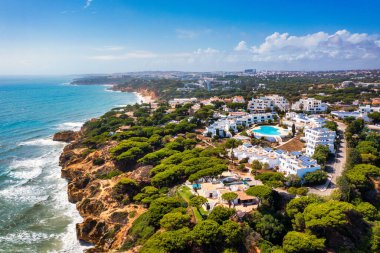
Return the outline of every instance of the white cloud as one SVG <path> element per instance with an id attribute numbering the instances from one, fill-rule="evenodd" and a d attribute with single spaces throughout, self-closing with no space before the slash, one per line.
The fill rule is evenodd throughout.
<path id="1" fill-rule="evenodd" d="M 91 3 L 92 5 L 93 0 L 86 0 L 84 8 L 86 8 L 90 7 Z"/>
<path id="2" fill-rule="evenodd" d="M 292 36 L 287 33 L 281 33 L 276 32 L 266 38 L 264 42 L 257 46 L 252 46 L 251 50 L 254 60 L 259 61 L 288 61 L 311 60 L 325 60 L 329 59 L 334 60 L 357 60 L 380 57 L 380 49 L 378 41 L 379 36 L 375 35 L 370 35 L 363 33 L 351 33 L 346 30 L 339 30 L 333 34 L 329 34 L 324 32 L 319 32 L 302 36 Z"/>
<path id="3" fill-rule="evenodd" d="M 227 51 L 209 47 L 207 48 L 200 48 L 193 51 L 185 51 L 173 53 L 168 53 L 145 51 L 137 51 L 127 52 L 124 48 L 117 46 L 109 46 L 101 49 L 107 53 L 90 57 L 90 59 L 95 60 L 99 63 L 103 61 L 114 61 L 120 64 L 130 64 L 134 67 L 141 66 L 142 70 L 149 68 L 152 69 L 168 69 L 208 71 L 211 70 L 236 70 L 251 67 L 262 69 L 293 70 L 328 70 L 345 69 L 376 68 L 380 66 L 380 39 L 379 35 L 371 35 L 363 33 L 351 33 L 346 30 L 341 30 L 331 34 L 324 32 L 296 36 L 285 33 L 280 33 L 276 32 L 266 37 L 264 41 L 256 45 L 251 46 L 245 41 L 241 41 L 232 49 Z"/>
<path id="4" fill-rule="evenodd" d="M 248 50 L 247 43 L 244 41 L 240 41 L 234 49 L 236 51 L 244 51 Z"/>

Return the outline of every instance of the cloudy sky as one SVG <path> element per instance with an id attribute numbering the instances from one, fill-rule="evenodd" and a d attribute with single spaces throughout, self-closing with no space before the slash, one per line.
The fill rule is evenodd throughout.
<path id="1" fill-rule="evenodd" d="M 379 17 L 380 1 L 374 0 L 335 0 L 303 1 L 297 0 L 259 0 L 211 1 L 199 0 L 186 1 L 168 0 L 25 0 L 0 0 L 0 75 L 35 74 L 65 74 L 106 73 L 151 70 L 174 70 L 195 71 L 238 70 L 246 68 L 256 68 L 262 70 L 323 70 L 380 68 L 380 21 Z"/>

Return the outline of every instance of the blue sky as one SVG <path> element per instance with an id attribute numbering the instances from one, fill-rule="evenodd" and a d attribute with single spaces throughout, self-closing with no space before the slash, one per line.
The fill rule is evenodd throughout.
<path id="1" fill-rule="evenodd" d="M 0 74 L 62 74 L 105 73 L 147 70 L 179 70 L 194 71 L 237 70 L 247 68 L 278 70 L 313 70 L 375 68 L 380 68 L 380 21 L 379 17 L 380 2 L 375 0 L 347 1 L 273 1 L 204 1 L 195 0 L 191 1 L 95 0 L 0 0 Z"/>

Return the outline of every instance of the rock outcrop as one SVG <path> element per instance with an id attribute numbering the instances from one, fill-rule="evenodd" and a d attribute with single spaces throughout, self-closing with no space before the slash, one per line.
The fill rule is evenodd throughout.
<path id="1" fill-rule="evenodd" d="M 56 134 L 58 140 L 70 141 L 70 144 L 66 146 L 60 157 L 60 165 L 62 166 L 61 175 L 68 180 L 68 195 L 69 201 L 75 203 L 80 214 L 84 218 L 83 222 L 76 225 L 78 239 L 88 242 L 95 246 L 87 251 L 90 252 L 106 252 L 119 249 L 122 245 L 134 220 L 145 211 L 144 207 L 135 204 L 131 205 L 126 204 L 119 201 L 114 198 L 114 187 L 122 177 L 128 177 L 134 179 L 142 186 L 146 185 L 149 181 L 149 172 L 152 166 L 144 166 L 108 179 L 101 176 L 117 169 L 112 161 L 109 152 L 110 147 L 116 145 L 113 142 L 107 143 L 101 148 L 95 151 L 84 148 L 81 144 L 82 139 L 81 134 L 69 133 L 60 133 Z M 95 165 L 93 160 L 101 158 L 105 161 L 100 165 Z"/>
<path id="2" fill-rule="evenodd" d="M 77 132 L 70 130 L 66 130 L 64 131 L 59 132 L 55 134 L 54 133 L 53 140 L 55 141 L 66 142 L 68 143 L 74 141 L 78 136 L 78 132 Z"/>

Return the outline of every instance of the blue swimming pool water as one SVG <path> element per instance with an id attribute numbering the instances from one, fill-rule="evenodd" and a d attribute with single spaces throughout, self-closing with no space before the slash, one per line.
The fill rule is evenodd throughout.
<path id="1" fill-rule="evenodd" d="M 254 133 L 256 133 L 260 134 L 264 136 L 270 136 L 268 135 L 273 136 L 277 135 L 279 136 L 281 134 L 279 130 L 278 129 L 278 128 L 271 126 L 262 126 L 258 129 L 253 130 Z"/>

